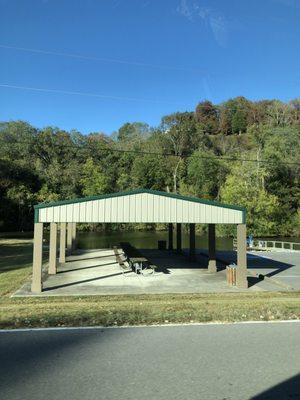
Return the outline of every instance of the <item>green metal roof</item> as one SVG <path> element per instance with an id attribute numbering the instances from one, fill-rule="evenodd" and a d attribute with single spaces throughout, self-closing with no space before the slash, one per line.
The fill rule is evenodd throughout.
<path id="1" fill-rule="evenodd" d="M 38 204 L 33 207 L 36 209 L 40 209 L 50 207 L 77 203 L 84 202 L 109 198 L 125 196 L 145 193 L 172 198 L 187 201 L 205 204 L 225 208 L 246 212 L 246 208 L 241 206 L 231 205 L 225 204 L 215 201 L 205 199 L 201 199 L 196 197 L 185 196 L 178 194 L 147 189 L 137 189 L 135 190 L 125 191 L 107 194 L 102 195 L 92 196 L 82 198 L 78 198 L 53 202 L 43 203 Z"/>

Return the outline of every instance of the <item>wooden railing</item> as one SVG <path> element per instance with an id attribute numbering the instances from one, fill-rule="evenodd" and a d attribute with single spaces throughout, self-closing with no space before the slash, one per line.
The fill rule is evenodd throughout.
<path id="1" fill-rule="evenodd" d="M 251 249 L 256 250 L 281 250 L 300 251 L 300 243 L 292 242 L 288 242 L 269 240 L 258 239 L 254 239 L 250 245 L 248 243 L 247 247 L 250 251 Z M 237 246 L 237 240 L 235 237 L 233 240 L 233 247 L 236 248 Z"/>

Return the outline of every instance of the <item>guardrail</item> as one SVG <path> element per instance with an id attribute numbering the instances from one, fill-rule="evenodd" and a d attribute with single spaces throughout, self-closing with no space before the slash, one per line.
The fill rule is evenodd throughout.
<path id="1" fill-rule="evenodd" d="M 251 244 L 247 244 L 247 249 L 251 250 L 285 250 L 296 251 L 300 251 L 300 243 L 292 242 L 288 242 L 269 240 L 258 239 L 254 239 Z M 233 240 L 233 247 L 236 248 L 237 246 L 237 240 L 235 237 Z"/>

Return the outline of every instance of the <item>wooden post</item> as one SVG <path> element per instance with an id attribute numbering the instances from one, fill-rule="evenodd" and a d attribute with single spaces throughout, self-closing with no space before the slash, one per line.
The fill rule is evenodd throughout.
<path id="1" fill-rule="evenodd" d="M 66 239 L 66 224 L 64 221 L 62 224 L 61 222 L 60 233 L 60 247 L 59 262 L 61 263 L 65 263 L 65 259 Z"/>
<path id="2" fill-rule="evenodd" d="M 176 243 L 177 251 L 179 254 L 182 250 L 182 228 L 181 223 L 177 223 L 176 226 Z"/>
<path id="3" fill-rule="evenodd" d="M 72 251 L 72 235 L 73 225 L 72 223 L 68 223 L 67 226 L 67 255 L 71 255 Z"/>
<path id="4" fill-rule="evenodd" d="M 168 230 L 169 236 L 168 234 L 169 239 L 168 244 L 168 248 L 169 250 L 173 250 L 173 225 L 174 224 L 170 223 L 168 225 Z"/>
<path id="5" fill-rule="evenodd" d="M 238 225 L 237 226 L 237 262 L 236 279 L 236 283 L 237 287 L 242 288 L 248 288 L 247 273 L 247 259 L 246 236 L 246 225 L 244 224 L 240 224 Z"/>
<path id="6" fill-rule="evenodd" d="M 77 246 L 76 231 L 76 223 L 73 223 L 72 226 L 72 250 L 76 250 Z"/>
<path id="7" fill-rule="evenodd" d="M 31 289 L 33 293 L 41 293 L 42 291 L 42 257 L 43 235 L 43 223 L 35 223 L 34 226 L 34 234 L 33 257 L 33 267 L 32 282 Z"/>
<path id="8" fill-rule="evenodd" d="M 57 270 L 57 223 L 52 222 L 51 224 L 50 222 L 50 235 L 49 254 L 49 266 L 48 273 L 51 274 L 56 274 Z"/>
<path id="9" fill-rule="evenodd" d="M 189 242 L 190 245 L 189 250 L 189 255 L 190 261 L 194 261 L 196 259 L 195 252 L 195 225 L 194 223 L 190 223 L 189 226 L 189 235 L 190 233 Z"/>
<path id="10" fill-rule="evenodd" d="M 208 272 L 212 273 L 217 272 L 216 257 L 216 245 L 215 228 L 215 224 L 209 224 L 208 227 L 208 254 L 209 258 L 208 267 Z"/>

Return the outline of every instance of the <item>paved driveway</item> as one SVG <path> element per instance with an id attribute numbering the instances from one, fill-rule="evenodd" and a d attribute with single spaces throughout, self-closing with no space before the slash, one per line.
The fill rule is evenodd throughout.
<path id="1" fill-rule="evenodd" d="M 186 399 L 191 400 L 208 399 L 293 399 L 300 398 L 300 323 L 284 323 L 185 326 L 67 330 L 52 330 L 0 333 L 0 350 L 1 354 L 0 373 L 1 400 L 21 400 L 62 399 L 67 400 L 98 399 L 143 399 Z"/>

